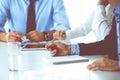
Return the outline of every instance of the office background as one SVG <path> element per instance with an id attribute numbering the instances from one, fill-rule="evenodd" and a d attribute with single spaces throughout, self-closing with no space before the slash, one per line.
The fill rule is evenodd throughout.
<path id="1" fill-rule="evenodd" d="M 71 29 L 73 29 L 79 26 L 81 26 L 79 25 L 85 21 L 87 21 L 87 17 L 91 14 L 95 7 L 98 0 L 63 0 L 64 2 L 64 3 L 66 10 L 67 14 L 69 18 Z M 89 41 L 87 41 L 89 37 L 92 37 L 91 41 L 95 41 L 94 35 L 93 37 L 90 33 L 90 35 L 88 35 L 84 37 L 80 37 L 81 42 L 85 41 L 83 42 L 85 43 L 89 43 Z M 7 22 L 5 25 L 6 31 L 8 30 L 7 26 L 8 26 Z"/>

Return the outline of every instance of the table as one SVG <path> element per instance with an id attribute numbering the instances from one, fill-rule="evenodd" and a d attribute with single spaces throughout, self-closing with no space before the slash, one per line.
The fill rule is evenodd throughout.
<path id="1" fill-rule="evenodd" d="M 88 56 L 84 56 L 89 58 L 89 62 L 77 63 L 68 64 L 54 65 L 50 63 L 48 59 L 53 58 L 49 56 L 49 51 L 23 51 L 22 53 L 23 55 L 21 59 L 22 59 L 22 65 L 24 66 L 24 70 L 23 70 L 16 72 L 10 72 L 9 69 L 9 60 L 7 50 L 7 44 L 5 43 L 0 42 L 0 74 L 0 80 L 119 80 L 120 78 L 120 72 L 113 72 L 97 71 L 91 71 L 86 68 L 87 65 L 95 60 L 105 56 L 106 55 L 100 55 Z"/>

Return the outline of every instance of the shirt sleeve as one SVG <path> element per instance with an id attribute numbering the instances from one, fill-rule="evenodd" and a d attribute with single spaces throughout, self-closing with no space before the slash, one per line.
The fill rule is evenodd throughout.
<path id="1" fill-rule="evenodd" d="M 0 0 L 0 31 L 5 31 L 4 26 L 7 20 L 7 19 L 9 12 L 8 13 L 9 9 L 9 5 L 8 4 L 9 0 Z"/>
<path id="2" fill-rule="evenodd" d="M 92 28 L 91 27 L 94 13 L 95 12 L 91 13 L 87 19 L 86 20 L 88 21 L 85 21 L 77 27 L 71 30 L 67 30 L 66 33 L 67 38 L 65 39 L 71 39 L 84 36 L 90 32 Z"/>
<path id="3" fill-rule="evenodd" d="M 99 41 L 104 40 L 105 37 L 109 34 L 111 27 L 111 21 L 113 16 L 112 12 L 113 10 L 109 5 L 106 10 L 105 7 L 106 6 L 101 5 L 97 5 L 94 11 L 93 12 L 84 24 L 82 24 L 78 27 L 75 29 L 66 31 L 67 38 L 65 39 L 72 39 L 74 38 L 86 36 L 92 33 L 92 35 L 94 35 L 96 40 L 94 41 Z M 95 42 L 93 41 L 87 41 L 90 42 Z"/>
<path id="4" fill-rule="evenodd" d="M 99 41 L 104 40 L 104 39 L 109 33 L 111 29 L 112 24 L 111 26 L 111 24 L 113 16 L 113 11 L 112 13 L 113 9 L 109 4 L 106 10 L 105 7 L 106 6 L 101 5 L 97 5 L 93 20 L 92 25 L 92 30 L 95 35 L 97 39 L 97 41 Z"/>
<path id="5" fill-rule="evenodd" d="M 64 6 L 63 0 L 53 0 L 53 10 L 54 8 L 53 18 L 55 23 L 54 28 L 56 30 L 66 30 L 70 29 L 69 20 Z"/>
<path id="6" fill-rule="evenodd" d="M 69 54 L 74 55 L 80 55 L 80 51 L 79 46 L 78 44 L 72 44 L 71 47 L 71 53 Z"/>
<path id="7" fill-rule="evenodd" d="M 116 25 L 117 29 L 117 33 L 118 39 L 117 38 L 118 42 L 118 54 L 119 64 L 119 68 L 120 66 L 120 2 L 114 11 L 114 13 L 116 21 L 117 27 Z"/>

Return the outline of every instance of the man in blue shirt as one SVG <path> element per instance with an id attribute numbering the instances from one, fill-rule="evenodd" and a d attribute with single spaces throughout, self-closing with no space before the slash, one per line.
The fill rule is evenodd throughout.
<path id="1" fill-rule="evenodd" d="M 26 27 L 28 12 L 28 7 L 30 3 L 30 1 L 28 0 L 0 0 L 0 41 L 4 41 L 5 42 L 9 41 L 11 42 L 22 41 L 21 39 L 24 34 L 29 40 L 34 41 L 42 41 L 52 39 L 52 33 L 56 31 L 54 30 L 65 30 L 70 29 L 69 24 L 68 17 L 67 17 L 63 3 L 63 0 L 35 0 L 35 5 L 36 23 L 36 30 L 34 30 L 30 32 L 26 33 Z M 4 26 L 7 20 L 8 24 L 9 27 L 10 31 L 11 32 L 5 33 L 5 31 Z"/>

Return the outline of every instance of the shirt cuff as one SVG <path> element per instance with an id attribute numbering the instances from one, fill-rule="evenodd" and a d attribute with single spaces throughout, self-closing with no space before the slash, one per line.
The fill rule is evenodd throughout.
<path id="1" fill-rule="evenodd" d="M 120 54 L 118 54 L 118 59 L 119 63 L 118 61 L 119 65 L 119 69 L 120 67 Z"/>
<path id="2" fill-rule="evenodd" d="M 75 45 L 71 45 L 71 53 L 69 54 L 74 55 L 80 55 L 80 49 L 78 44 L 73 44 Z"/>
<path id="3" fill-rule="evenodd" d="M 70 31 L 72 30 L 67 30 L 66 33 L 66 38 L 67 40 L 71 39 L 70 36 L 71 38 Z"/>

